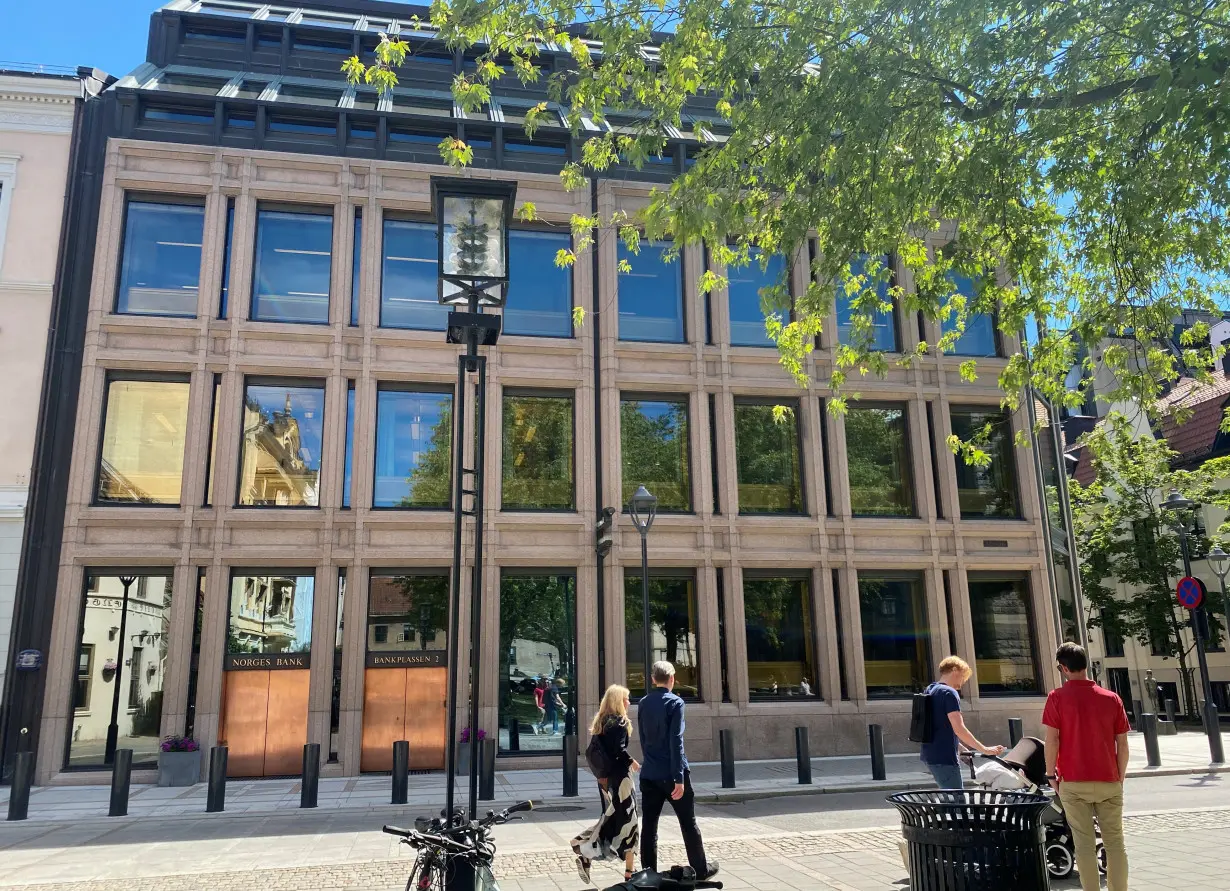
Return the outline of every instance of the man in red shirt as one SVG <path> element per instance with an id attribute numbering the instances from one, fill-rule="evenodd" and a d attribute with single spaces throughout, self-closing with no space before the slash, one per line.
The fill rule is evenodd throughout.
<path id="1" fill-rule="evenodd" d="M 1128 762 L 1127 734 L 1130 730 L 1122 701 L 1117 694 L 1100 687 L 1087 678 L 1088 659 L 1083 647 L 1069 641 L 1058 648 L 1055 656 L 1065 684 L 1049 694 L 1043 715 L 1047 777 L 1058 793 L 1072 831 L 1082 891 L 1098 891 L 1100 884 L 1096 853 L 1095 816 L 1101 831 L 1107 859 L 1107 891 L 1128 891 L 1128 867 L 1123 831 L 1123 784 Z"/>

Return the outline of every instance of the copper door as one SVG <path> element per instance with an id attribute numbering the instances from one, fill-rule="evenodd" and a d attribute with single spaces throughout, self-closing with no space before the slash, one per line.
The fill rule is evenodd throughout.
<path id="1" fill-rule="evenodd" d="M 264 775 L 269 776 L 302 774 L 303 748 L 307 741 L 308 707 L 310 676 L 310 670 L 291 669 L 270 671 L 268 714 L 265 742 Z"/>
<path id="2" fill-rule="evenodd" d="M 405 738 L 410 744 L 410 768 L 417 770 L 443 769 L 444 765 L 446 734 L 446 710 L 444 705 L 447 677 L 446 668 L 379 668 L 365 670 L 364 715 L 360 770 L 365 771 L 389 771 L 392 767 L 392 743 Z"/>
<path id="3" fill-rule="evenodd" d="M 445 765 L 445 749 L 447 737 L 447 713 L 445 705 L 447 682 L 447 668 L 408 668 L 406 683 L 406 738 L 410 744 L 410 768 L 420 770 L 443 769 Z"/>
<path id="4" fill-rule="evenodd" d="M 265 744 L 269 694 L 269 671 L 229 671 L 224 673 L 224 693 L 223 726 L 220 739 L 228 748 L 228 776 L 235 777 L 263 776 L 264 772 Z"/>

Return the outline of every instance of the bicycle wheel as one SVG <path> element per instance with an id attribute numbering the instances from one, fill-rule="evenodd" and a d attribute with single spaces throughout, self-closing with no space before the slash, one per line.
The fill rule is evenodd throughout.
<path id="1" fill-rule="evenodd" d="M 443 872 L 439 861 L 435 857 L 421 855 L 415 863 L 407 883 L 406 891 L 444 891 Z"/>

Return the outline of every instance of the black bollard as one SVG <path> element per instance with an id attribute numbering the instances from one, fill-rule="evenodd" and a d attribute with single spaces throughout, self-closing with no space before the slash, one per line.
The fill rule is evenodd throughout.
<path id="1" fill-rule="evenodd" d="M 227 775 L 228 751 L 227 746 L 215 746 L 211 748 L 207 792 L 207 813 L 223 812 L 225 804 L 225 791 Z"/>
<path id="2" fill-rule="evenodd" d="M 509 750 L 513 752 L 520 752 L 519 731 L 519 719 L 515 718 L 509 718 Z"/>
<path id="3" fill-rule="evenodd" d="M 1020 718 L 1010 718 L 1008 723 L 1009 737 L 1010 742 L 1009 747 L 1014 747 L 1023 737 L 1023 720 Z"/>
<path id="4" fill-rule="evenodd" d="M 28 751 L 16 753 L 14 761 L 14 770 L 12 778 L 11 792 L 8 804 L 7 821 L 27 820 L 30 794 L 34 772 L 34 754 Z"/>
<path id="5" fill-rule="evenodd" d="M 1157 717 L 1150 713 L 1144 713 L 1141 720 L 1147 757 L 1147 766 L 1152 767 L 1161 767 L 1160 749 L 1158 739 Z"/>
<path id="6" fill-rule="evenodd" d="M 724 729 L 719 732 L 719 742 L 721 769 L 721 788 L 735 788 L 736 784 L 735 773 L 735 757 L 733 737 L 733 730 Z"/>
<path id="7" fill-rule="evenodd" d="M 479 788 L 479 799 L 485 801 L 493 801 L 495 797 L 495 765 L 497 744 L 495 739 L 485 739 L 479 742 L 480 763 Z"/>
<path id="8" fill-rule="evenodd" d="M 1166 699 L 1165 704 L 1166 720 L 1173 725 L 1176 723 L 1177 704 L 1175 700 L 1171 699 Z"/>
<path id="9" fill-rule="evenodd" d="M 110 793 L 109 816 L 126 816 L 128 812 L 128 803 L 130 787 L 132 759 L 133 753 L 132 749 L 116 749 Z"/>
<path id="10" fill-rule="evenodd" d="M 408 804 L 409 744 L 407 740 L 398 740 L 393 743 L 392 790 L 391 804 Z"/>
<path id="11" fill-rule="evenodd" d="M 300 808 L 316 808 L 318 804 L 318 796 L 320 765 L 320 746 L 317 742 L 303 745 L 303 759 Z"/>
<path id="12" fill-rule="evenodd" d="M 576 735 L 565 735 L 563 743 L 563 797 L 578 797 L 578 739 Z"/>
<path id="13" fill-rule="evenodd" d="M 869 743 L 872 766 L 872 780 L 886 780 L 885 756 L 882 725 L 872 724 L 869 727 Z"/>
<path id="14" fill-rule="evenodd" d="M 812 770 L 809 751 L 808 731 L 806 727 L 795 727 L 796 755 L 799 784 L 812 784 Z"/>

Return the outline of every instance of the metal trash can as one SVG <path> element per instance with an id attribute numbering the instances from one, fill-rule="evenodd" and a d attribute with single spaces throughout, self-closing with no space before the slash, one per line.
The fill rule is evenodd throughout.
<path id="1" fill-rule="evenodd" d="M 1049 885 L 1044 848 L 1045 831 L 1039 821 L 1049 802 L 1043 795 L 983 790 L 937 790 L 893 794 L 886 799 L 900 811 L 907 848 L 912 891 L 1047 891 Z"/>

